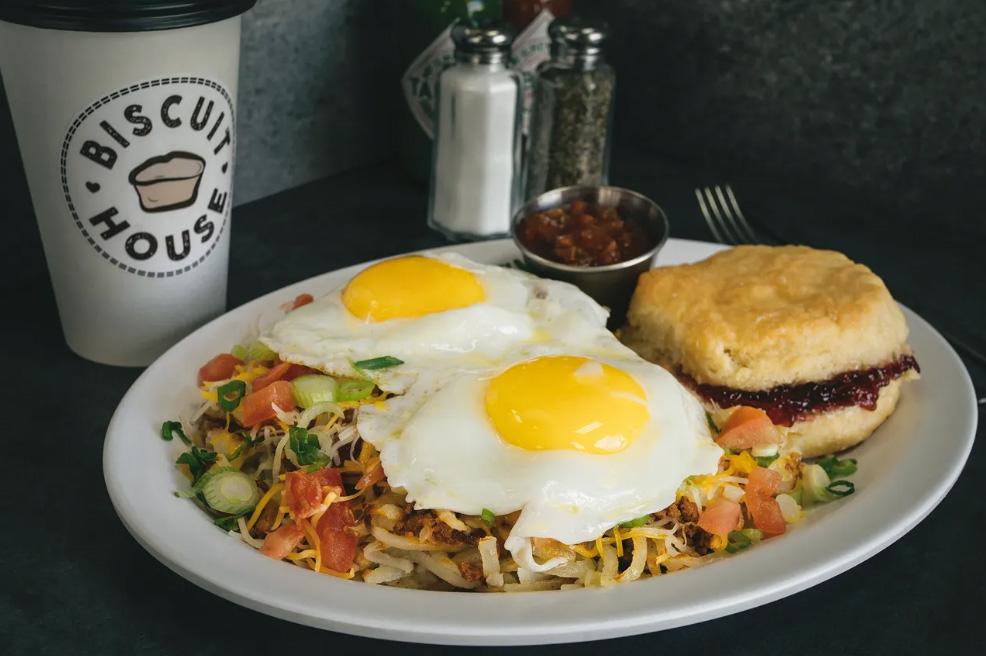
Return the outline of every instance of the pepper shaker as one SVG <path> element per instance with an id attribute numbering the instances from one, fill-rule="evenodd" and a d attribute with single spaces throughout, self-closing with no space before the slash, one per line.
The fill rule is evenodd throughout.
<path id="1" fill-rule="evenodd" d="M 455 63 L 440 75 L 438 83 L 438 101 L 428 222 L 431 227 L 456 240 L 488 238 L 507 234 L 513 210 L 519 204 L 521 184 L 521 155 L 523 84 L 521 75 L 510 67 L 508 59 L 514 32 L 507 26 L 496 22 L 479 26 L 458 22 L 453 26 L 451 35 L 455 45 Z"/>
<path id="2" fill-rule="evenodd" d="M 551 40 L 551 59 L 541 65 L 537 73 L 526 177 L 526 198 L 533 198 L 547 190 L 574 185 L 605 185 L 608 180 L 610 142 L 615 84 L 615 72 L 604 60 L 604 46 L 608 36 L 608 28 L 603 24 L 591 25 L 574 18 L 561 18 L 553 21 L 549 29 Z"/>

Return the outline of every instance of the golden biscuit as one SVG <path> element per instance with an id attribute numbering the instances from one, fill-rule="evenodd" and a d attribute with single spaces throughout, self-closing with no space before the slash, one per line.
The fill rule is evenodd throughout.
<path id="1" fill-rule="evenodd" d="M 788 437 L 789 444 L 809 456 L 843 449 L 864 439 L 892 412 L 896 404 L 901 380 L 915 377 L 903 314 L 880 278 L 864 266 L 839 253 L 800 246 L 740 246 L 716 254 L 699 263 L 655 269 L 641 276 L 629 307 L 628 324 L 621 332 L 622 340 L 641 355 L 679 375 L 699 396 L 714 416 L 729 414 L 713 401 L 735 390 L 734 398 L 752 398 L 750 393 L 761 393 L 773 400 L 787 393 L 809 395 L 803 385 L 830 382 L 848 373 L 896 365 L 888 383 L 874 390 L 870 409 L 854 404 L 821 407 L 787 416 L 782 410 L 767 411 Z M 719 396 L 707 392 L 714 385 Z M 772 402 L 763 400 L 764 410 Z"/>

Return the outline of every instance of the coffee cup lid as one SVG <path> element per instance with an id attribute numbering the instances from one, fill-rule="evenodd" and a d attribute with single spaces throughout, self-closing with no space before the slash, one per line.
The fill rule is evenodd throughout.
<path id="1" fill-rule="evenodd" d="M 77 31 L 100 32 L 121 32 L 163 30 L 194 26 L 218 21 L 238 15 L 248 10 L 255 4 L 255 0 L 7 0 L 0 4 L 0 20 L 35 27 Z"/>

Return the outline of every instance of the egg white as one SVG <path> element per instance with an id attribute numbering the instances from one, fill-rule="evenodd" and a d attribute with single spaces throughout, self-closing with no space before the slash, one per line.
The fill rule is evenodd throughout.
<path id="1" fill-rule="evenodd" d="M 378 448 L 390 485 L 405 489 L 409 500 L 418 508 L 445 509 L 478 516 L 486 507 L 498 515 L 523 510 L 504 545 L 520 565 L 543 572 L 559 563 L 536 563 L 532 557 L 530 537 L 548 537 L 570 545 L 595 539 L 614 525 L 662 509 L 674 502 L 677 489 L 687 476 L 716 473 L 722 451 L 712 440 L 701 405 L 664 369 L 636 358 L 598 359 L 629 373 L 645 390 L 650 418 L 640 436 L 622 452 L 602 455 L 566 450 L 529 451 L 501 440 L 485 412 L 484 395 L 487 381 L 504 368 L 464 374 L 449 380 L 423 376 L 402 395 L 380 405 L 361 408 L 356 425 L 361 436 Z"/>
<path id="2" fill-rule="evenodd" d="M 358 375 L 351 362 L 391 355 L 405 361 L 402 366 L 364 373 L 386 391 L 400 394 L 422 373 L 451 375 L 464 371 L 485 369 L 518 357 L 563 351 L 572 344 L 612 354 L 629 352 L 605 328 L 608 312 L 571 284 L 542 279 L 522 271 L 477 263 L 456 254 L 427 255 L 472 272 L 486 291 L 486 301 L 471 306 L 414 317 L 375 322 L 365 321 L 349 313 L 342 300 L 344 286 L 286 315 L 260 338 L 284 360 L 306 365 L 340 377 Z"/>

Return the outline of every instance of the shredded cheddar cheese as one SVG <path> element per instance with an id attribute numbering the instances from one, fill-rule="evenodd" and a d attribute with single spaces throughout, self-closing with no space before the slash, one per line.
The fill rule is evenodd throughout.
<path id="1" fill-rule="evenodd" d="M 578 544 L 580 545 L 572 545 L 572 549 L 579 555 L 585 558 L 594 558 L 598 552 L 595 548 L 591 549 L 586 548 L 584 545 Z"/>
<path id="2" fill-rule="evenodd" d="M 278 483 L 271 487 L 261 498 L 258 502 L 253 512 L 247 522 L 247 529 L 251 531 L 266 506 L 275 494 L 279 493 L 283 488 L 283 484 Z"/>
<path id="3" fill-rule="evenodd" d="M 298 519 L 297 521 L 301 526 L 305 533 L 307 539 L 316 552 L 315 558 L 312 569 L 319 572 L 321 568 L 321 556 L 320 541 L 316 531 L 307 520 Z"/>
<path id="4" fill-rule="evenodd" d="M 251 368 L 246 365 L 237 365 L 235 370 L 238 372 L 233 377 L 233 379 L 242 381 L 247 383 L 251 383 L 255 380 L 269 371 L 267 367 L 260 365 L 253 365 Z"/>
<path id="5" fill-rule="evenodd" d="M 349 580 L 353 578 L 356 572 L 355 566 L 351 567 L 349 571 L 345 572 L 340 572 L 323 566 L 318 569 L 319 573 L 325 574 L 339 578 Z"/>
<path id="6" fill-rule="evenodd" d="M 351 459 L 344 462 L 341 468 L 344 473 L 363 473 L 363 466 L 360 462 Z"/>
<path id="7" fill-rule="evenodd" d="M 288 508 L 285 506 L 279 506 L 278 513 L 274 522 L 271 527 L 271 531 L 276 530 L 281 524 L 284 518 L 288 511 Z"/>
<path id="8" fill-rule="evenodd" d="M 375 447 L 371 444 L 364 441 L 362 444 L 358 458 L 358 460 L 365 469 L 372 459 L 377 453 Z"/>
<path id="9" fill-rule="evenodd" d="M 730 470 L 734 473 L 749 474 L 758 466 L 756 461 L 748 451 L 744 451 L 739 454 L 728 456 L 730 464 Z"/>

